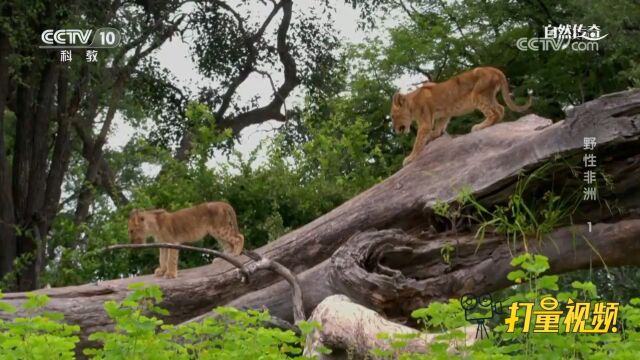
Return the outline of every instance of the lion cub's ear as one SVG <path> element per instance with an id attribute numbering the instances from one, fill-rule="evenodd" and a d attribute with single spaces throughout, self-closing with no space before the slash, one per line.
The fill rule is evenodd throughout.
<path id="1" fill-rule="evenodd" d="M 403 106 L 405 101 L 405 99 L 403 95 L 398 92 L 397 92 L 393 95 L 392 102 L 393 104 L 397 106 Z"/>
<path id="2" fill-rule="evenodd" d="M 140 209 L 132 209 L 130 212 L 129 217 L 132 217 L 140 211 Z"/>

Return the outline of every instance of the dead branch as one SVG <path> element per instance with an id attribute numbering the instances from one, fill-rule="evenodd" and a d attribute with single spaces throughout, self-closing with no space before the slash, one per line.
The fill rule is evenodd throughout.
<path id="1" fill-rule="evenodd" d="M 120 249 L 137 249 L 160 248 L 194 251 L 209 254 L 223 259 L 234 266 L 239 270 L 241 282 L 247 284 L 249 281 L 249 274 L 243 263 L 231 256 L 212 249 L 203 248 L 186 245 L 165 243 L 150 243 L 146 244 L 119 244 L 110 246 L 104 249 L 104 251 L 108 251 Z"/>
<path id="2" fill-rule="evenodd" d="M 248 265 L 248 270 L 250 274 L 256 271 L 266 269 L 275 272 L 284 278 L 290 285 L 292 292 L 294 323 L 297 325 L 302 321 L 306 320 L 303 304 L 303 296 L 302 289 L 296 275 L 283 265 L 262 256 L 255 252 L 246 250 L 242 252 L 255 261 L 255 262 Z"/>

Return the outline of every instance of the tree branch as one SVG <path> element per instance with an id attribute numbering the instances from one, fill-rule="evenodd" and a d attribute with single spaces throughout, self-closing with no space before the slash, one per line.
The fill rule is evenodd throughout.
<path id="1" fill-rule="evenodd" d="M 255 69 L 254 67 L 258 51 L 255 44 L 263 35 L 267 27 L 282 6 L 282 2 L 274 6 L 274 7 L 262 25 L 256 33 L 250 36 L 247 33 L 244 27 L 243 20 L 238 13 L 233 10 L 229 5 L 223 2 L 218 2 L 219 5 L 234 14 L 238 22 L 238 25 L 244 37 L 244 42 L 249 52 L 249 55 L 244 63 L 239 66 L 240 70 L 238 76 L 230 81 L 229 85 L 225 93 L 221 98 L 222 99 L 221 104 L 215 114 L 215 119 L 222 119 L 230 104 L 233 96 L 236 92 L 238 87 L 242 84 Z"/>
<path id="2" fill-rule="evenodd" d="M 111 169 L 109 164 L 105 158 L 101 156 L 99 160 L 99 169 L 94 186 L 101 186 L 107 193 L 117 207 L 130 203 L 128 199 L 124 194 L 123 188 L 122 190 L 115 181 L 115 177 Z M 73 124 L 75 130 L 83 145 L 83 149 L 82 153 L 84 158 L 89 162 L 90 151 L 93 147 L 93 140 L 90 135 L 90 130 L 85 127 L 87 127 L 86 122 L 74 121 Z M 94 111 L 89 111 L 89 113 L 95 113 L 95 108 Z"/>
<path id="3" fill-rule="evenodd" d="M 410 19 L 416 23 L 418 23 L 419 22 L 417 17 L 416 14 L 419 14 L 418 13 L 412 5 L 408 5 L 411 6 L 411 9 L 405 4 L 403 0 L 398 0 L 393 2 L 395 5 L 400 7 Z"/>
<path id="4" fill-rule="evenodd" d="M 253 251 L 244 250 L 243 253 L 244 254 L 256 262 L 249 264 L 249 273 L 264 269 L 267 269 L 276 273 L 283 277 L 289 284 L 292 290 L 293 318 L 296 325 L 302 321 L 306 320 L 303 304 L 303 295 L 301 286 L 296 275 L 283 265 L 277 262 L 264 257 Z"/>
<path id="5" fill-rule="evenodd" d="M 215 250 L 197 247 L 186 245 L 166 243 L 149 243 L 147 244 L 123 244 L 113 245 L 106 248 L 102 251 L 110 251 L 120 249 L 138 249 L 161 248 L 194 251 L 209 254 L 223 259 L 237 268 L 240 272 L 241 278 L 241 282 L 248 283 L 250 273 L 241 262 L 237 260 L 233 257 Z"/>
<path id="6" fill-rule="evenodd" d="M 290 49 L 287 43 L 287 34 L 290 27 L 292 14 L 292 0 L 282 0 L 283 17 L 277 31 L 277 49 L 280 61 L 284 68 L 284 82 L 277 90 L 274 97 L 270 103 L 262 107 L 254 109 L 231 118 L 221 119 L 221 128 L 230 128 L 236 134 L 246 127 L 251 125 L 260 123 L 269 120 L 285 121 L 286 117 L 280 111 L 285 99 L 300 82 L 300 80 L 297 75 L 297 69 L 295 60 L 291 54 Z"/>
<path id="7" fill-rule="evenodd" d="M 229 81 L 227 88 L 221 98 L 221 104 L 213 115 L 220 129 L 231 129 L 235 136 L 243 129 L 248 126 L 270 120 L 286 121 L 286 116 L 280 112 L 284 100 L 299 82 L 296 73 L 295 59 L 290 55 L 286 42 L 287 32 L 291 23 L 292 4 L 291 0 L 283 0 L 277 3 L 273 1 L 274 7 L 256 33 L 249 36 L 245 28 L 243 19 L 233 8 L 222 2 L 217 2 L 221 7 L 228 11 L 235 17 L 239 27 L 244 36 L 244 43 L 249 52 L 248 59 L 238 66 L 239 72 L 237 76 Z M 239 86 L 244 83 L 251 73 L 256 71 L 255 64 L 258 53 L 255 43 L 261 39 L 268 26 L 281 8 L 284 13 L 277 34 L 277 48 L 281 62 L 284 66 L 285 82 L 280 88 L 274 91 L 274 98 L 268 105 L 237 115 L 224 117 Z M 192 146 L 191 128 L 185 130 L 176 153 L 175 158 L 182 161 L 187 159 Z"/>
<path id="8" fill-rule="evenodd" d="M 427 77 L 428 81 L 433 81 L 433 79 L 434 79 L 429 70 L 424 69 L 418 65 L 419 66 L 414 66 L 413 69 L 418 72 Z"/>

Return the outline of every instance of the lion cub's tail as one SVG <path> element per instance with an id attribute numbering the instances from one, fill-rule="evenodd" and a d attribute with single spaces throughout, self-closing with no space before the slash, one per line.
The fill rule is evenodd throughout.
<path id="1" fill-rule="evenodd" d="M 518 105 L 514 103 L 509 91 L 509 85 L 505 75 L 500 71 L 500 85 L 503 99 L 508 107 L 512 110 L 518 112 L 523 112 L 527 110 L 531 106 L 533 97 L 531 91 L 529 91 L 529 97 L 527 101 L 524 105 Z"/>
<path id="2" fill-rule="evenodd" d="M 228 223 L 229 228 L 239 234 L 240 234 L 239 225 L 238 227 L 237 218 L 235 211 L 231 205 L 229 205 L 224 208 L 226 213 L 227 220 L 229 221 L 229 225 Z"/>

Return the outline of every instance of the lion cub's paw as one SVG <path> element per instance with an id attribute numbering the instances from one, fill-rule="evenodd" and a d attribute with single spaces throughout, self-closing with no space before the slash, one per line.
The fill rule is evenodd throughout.
<path id="1" fill-rule="evenodd" d="M 480 124 L 475 124 L 477 125 L 472 126 L 471 131 L 472 132 L 478 131 L 484 128 L 485 127 Z"/>
<path id="2" fill-rule="evenodd" d="M 173 279 L 177 278 L 177 273 L 171 272 L 167 272 L 166 274 L 165 272 L 164 278 L 167 279 Z"/>
<path id="3" fill-rule="evenodd" d="M 154 274 L 157 277 L 162 277 L 165 273 L 166 272 L 165 269 L 159 267 L 155 269 Z"/>

